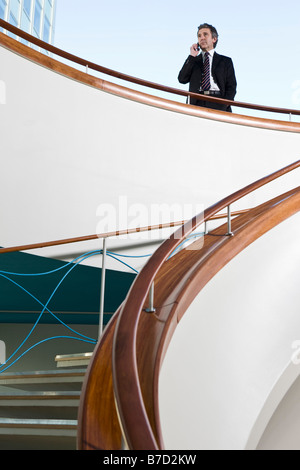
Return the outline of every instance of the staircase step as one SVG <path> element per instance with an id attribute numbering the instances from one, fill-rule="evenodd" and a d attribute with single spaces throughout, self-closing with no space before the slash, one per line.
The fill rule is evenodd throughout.
<path id="1" fill-rule="evenodd" d="M 37 420 L 33 419 L 24 419 L 0 418 L 0 450 L 76 450 L 77 420 L 65 420 L 57 419 L 58 420 L 41 419 Z"/>
<path id="2" fill-rule="evenodd" d="M 37 419 L 76 419 L 77 417 L 80 395 L 80 391 L 73 391 L 67 392 L 63 391 L 39 392 L 19 392 L 13 391 L 9 395 L 0 393 L 0 417 L 4 418 Z"/>
<path id="3" fill-rule="evenodd" d="M 18 449 L 37 450 L 76 450 L 76 445 L 78 408 L 81 390 L 86 371 L 86 366 L 85 362 L 89 360 L 92 353 L 87 355 L 76 355 L 75 361 L 78 365 L 74 368 L 74 357 L 69 356 L 60 358 L 58 355 L 58 363 L 68 365 L 55 370 L 20 372 L 13 372 L 0 375 L 0 450 Z"/>
<path id="4" fill-rule="evenodd" d="M 9 373 L 5 375 L 0 375 L 0 391 L 4 393 L 4 389 L 1 390 L 1 386 L 7 386 L 24 390 L 63 390 L 61 389 L 70 390 L 81 390 L 82 384 L 86 370 L 85 368 L 83 369 L 73 369 L 46 371 L 20 372 Z"/>
<path id="5" fill-rule="evenodd" d="M 0 406 L 7 403 L 12 403 L 16 406 L 19 406 L 19 402 L 22 402 L 22 406 L 27 403 L 31 404 L 30 401 L 35 401 L 41 405 L 39 406 L 43 406 L 49 402 L 53 403 L 54 406 L 57 406 L 57 401 L 63 401 L 63 406 L 72 406 L 77 403 L 80 396 L 80 392 L 76 391 L 71 391 L 67 392 L 61 391 L 33 392 L 35 391 L 25 392 L 19 392 L 15 391 L 14 393 L 10 393 L 9 395 L 0 393 Z"/>
<path id="6" fill-rule="evenodd" d="M 64 420 L 58 419 L 54 420 L 40 419 L 22 419 L 0 418 L 0 435 L 6 434 L 21 435 L 35 435 L 39 436 L 43 435 L 50 436 L 65 436 L 76 437 L 77 424 L 77 420 Z"/>
<path id="7" fill-rule="evenodd" d="M 87 366 L 89 363 L 93 353 L 92 352 L 88 352 L 86 353 L 73 354 L 65 355 L 57 355 L 55 358 L 56 363 L 58 368 L 61 367 L 68 367 Z"/>

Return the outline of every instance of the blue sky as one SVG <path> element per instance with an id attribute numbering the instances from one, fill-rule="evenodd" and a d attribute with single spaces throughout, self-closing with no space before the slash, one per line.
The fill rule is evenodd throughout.
<path id="1" fill-rule="evenodd" d="M 99 0 L 57 0 L 55 45 L 77 55 L 104 66 L 124 73 L 172 87 L 187 89 L 187 85 L 181 85 L 177 80 L 178 73 L 189 53 L 190 44 L 196 42 L 197 26 L 205 21 L 217 27 L 219 35 L 218 52 L 231 57 L 234 63 L 238 84 L 236 100 L 273 106 L 300 109 L 300 103 L 300 4 L 299 0 L 253 0 L 249 3 L 236 0 L 217 0 L 208 3 L 200 2 L 188 3 L 181 0 L 153 0 L 149 2 L 134 0 L 115 0 L 111 2 Z"/>

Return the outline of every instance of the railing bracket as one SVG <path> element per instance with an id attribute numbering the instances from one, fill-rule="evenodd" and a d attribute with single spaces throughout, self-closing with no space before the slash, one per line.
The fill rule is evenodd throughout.
<path id="1" fill-rule="evenodd" d="M 147 313 L 155 313 L 156 311 L 156 309 L 155 308 L 151 309 L 150 308 L 146 308 L 144 311 Z"/>

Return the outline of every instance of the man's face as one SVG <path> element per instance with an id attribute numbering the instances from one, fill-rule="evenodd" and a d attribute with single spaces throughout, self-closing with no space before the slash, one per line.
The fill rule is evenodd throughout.
<path id="1" fill-rule="evenodd" d="M 198 42 L 202 51 L 208 51 L 213 49 L 217 39 L 212 37 L 212 34 L 209 28 L 203 28 L 198 31 Z"/>

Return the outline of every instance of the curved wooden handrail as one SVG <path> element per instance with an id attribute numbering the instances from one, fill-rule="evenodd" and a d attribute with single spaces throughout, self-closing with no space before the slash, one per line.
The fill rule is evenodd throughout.
<path id="1" fill-rule="evenodd" d="M 298 161 L 236 192 L 209 208 L 202 214 L 194 218 L 181 229 L 175 231 L 173 235 L 160 246 L 136 278 L 121 309 L 114 336 L 113 357 L 113 374 L 115 393 L 120 418 L 129 448 L 136 449 L 158 449 L 157 437 L 150 423 L 141 390 L 136 352 L 138 337 L 138 328 L 140 319 L 150 287 L 154 281 L 161 268 L 168 258 L 176 248 L 189 234 L 210 217 L 229 205 L 268 183 L 299 167 L 300 161 Z"/>
<path id="2" fill-rule="evenodd" d="M 160 230 L 174 227 L 181 226 L 187 221 L 177 221 L 173 222 L 153 225 L 152 226 L 138 227 L 130 229 L 119 230 L 100 234 L 94 234 L 83 236 L 69 238 L 44 242 L 40 242 L 31 244 L 21 245 L 3 248 L 0 248 L 0 254 L 16 252 L 33 250 L 42 248 L 46 248 L 63 245 L 95 240 L 100 239 L 116 237 L 137 233 L 141 233 L 145 232 L 150 231 Z M 217 214 L 208 220 L 215 220 L 227 217 L 227 214 Z M 241 214 L 248 211 L 249 209 L 241 210 L 232 212 L 233 217 Z"/>
<path id="3" fill-rule="evenodd" d="M 8 31 L 49 52 L 77 64 L 107 75 L 132 83 L 176 95 L 195 98 L 199 100 L 215 102 L 229 106 L 233 106 L 250 109 L 269 112 L 284 114 L 300 115 L 300 110 L 294 109 L 273 107 L 262 105 L 236 101 L 228 100 L 210 96 L 205 96 L 195 93 L 171 87 L 166 86 L 135 77 L 101 66 L 97 64 L 74 55 L 32 36 L 7 22 L 1 19 L 0 20 L 0 26 Z"/>
<path id="4" fill-rule="evenodd" d="M 99 347 L 95 349 L 87 370 L 83 384 L 78 415 L 77 444 L 77 450 L 117 450 L 121 449 L 122 434 L 115 405 L 113 389 L 112 370 L 112 364 L 111 360 L 113 339 L 115 324 L 119 314 L 119 309 L 111 319 L 106 327 L 100 340 Z"/>
<path id="5" fill-rule="evenodd" d="M 46 242 L 40 242 L 31 244 L 8 247 L 4 248 L 0 248 L 0 254 L 22 251 L 26 251 L 43 248 L 76 243 L 101 239 L 115 237 L 137 233 L 140 233 L 148 231 L 161 230 L 166 228 L 170 228 L 183 225 L 185 221 L 176 221 L 178 222 L 173 222 L 142 227 L 138 227 L 131 229 L 127 229 L 108 232 L 100 234 L 94 234 L 83 236 L 76 237 L 50 241 Z"/>
<path id="6" fill-rule="evenodd" d="M 84 72 L 80 71 L 41 53 L 32 48 L 28 47 L 4 34 L 0 32 L 0 45 L 20 55 L 25 58 L 64 76 L 82 83 L 96 88 L 102 91 L 143 104 L 174 112 L 216 121 L 238 125 L 261 128 L 271 130 L 300 133 L 300 123 L 289 121 L 269 119 L 219 111 L 197 106 L 189 105 L 148 94 L 109 82 Z"/>
<path id="7" fill-rule="evenodd" d="M 160 368 L 173 333 L 182 317 L 193 300 L 215 274 L 247 246 L 276 225 L 300 210 L 300 187 L 275 199 L 252 211 L 245 216 L 237 217 L 232 226 L 235 237 L 227 237 L 226 232 L 226 224 L 205 237 L 205 245 L 200 250 L 201 242 L 195 242 L 189 249 L 179 254 L 176 263 L 166 263 L 160 271 L 156 282 L 155 297 L 155 303 L 156 311 L 154 317 L 143 312 L 140 319 L 137 334 L 137 346 L 138 369 L 142 394 L 148 418 L 151 424 L 158 448 L 163 450 L 164 444 L 160 424 L 159 402 L 158 389 Z M 144 357 L 146 349 L 148 357 Z"/>
<path id="8" fill-rule="evenodd" d="M 225 236 L 227 224 L 214 230 L 204 237 L 204 247 L 201 246 L 202 240 L 194 242 L 188 250 L 184 249 L 175 255 L 164 264 L 156 279 L 155 299 L 156 313 L 150 315 L 144 312 L 140 319 L 137 338 L 137 353 L 140 357 L 138 366 L 140 377 L 142 377 L 142 392 L 151 426 L 154 431 L 158 449 L 163 449 L 164 445 L 160 428 L 158 394 L 158 379 L 161 363 L 172 335 L 190 302 L 214 274 L 239 251 L 252 241 L 246 233 L 252 223 L 251 234 L 253 239 L 253 224 L 257 236 L 262 234 L 261 219 L 270 226 L 270 220 L 274 225 L 280 221 L 272 212 L 278 212 L 280 205 L 284 203 L 279 216 L 288 217 L 292 213 L 287 207 L 287 201 L 297 197 L 297 210 L 300 210 L 300 191 L 297 189 L 242 214 L 233 221 L 234 237 Z M 115 406 L 112 379 L 112 364 L 111 359 L 113 335 L 120 312 L 120 307 L 106 329 L 99 345 L 95 350 L 86 375 L 81 397 L 78 420 L 78 448 L 84 450 L 96 449 L 109 450 L 120 450 L 121 430 L 116 421 L 117 412 Z M 228 253 L 228 244 L 238 240 L 240 244 Z M 136 409 L 133 403 L 132 414 L 135 426 Z M 131 391 L 127 390 L 129 404 Z M 126 375 L 126 363 L 122 372 Z M 212 261 L 215 257 L 213 270 Z"/>

